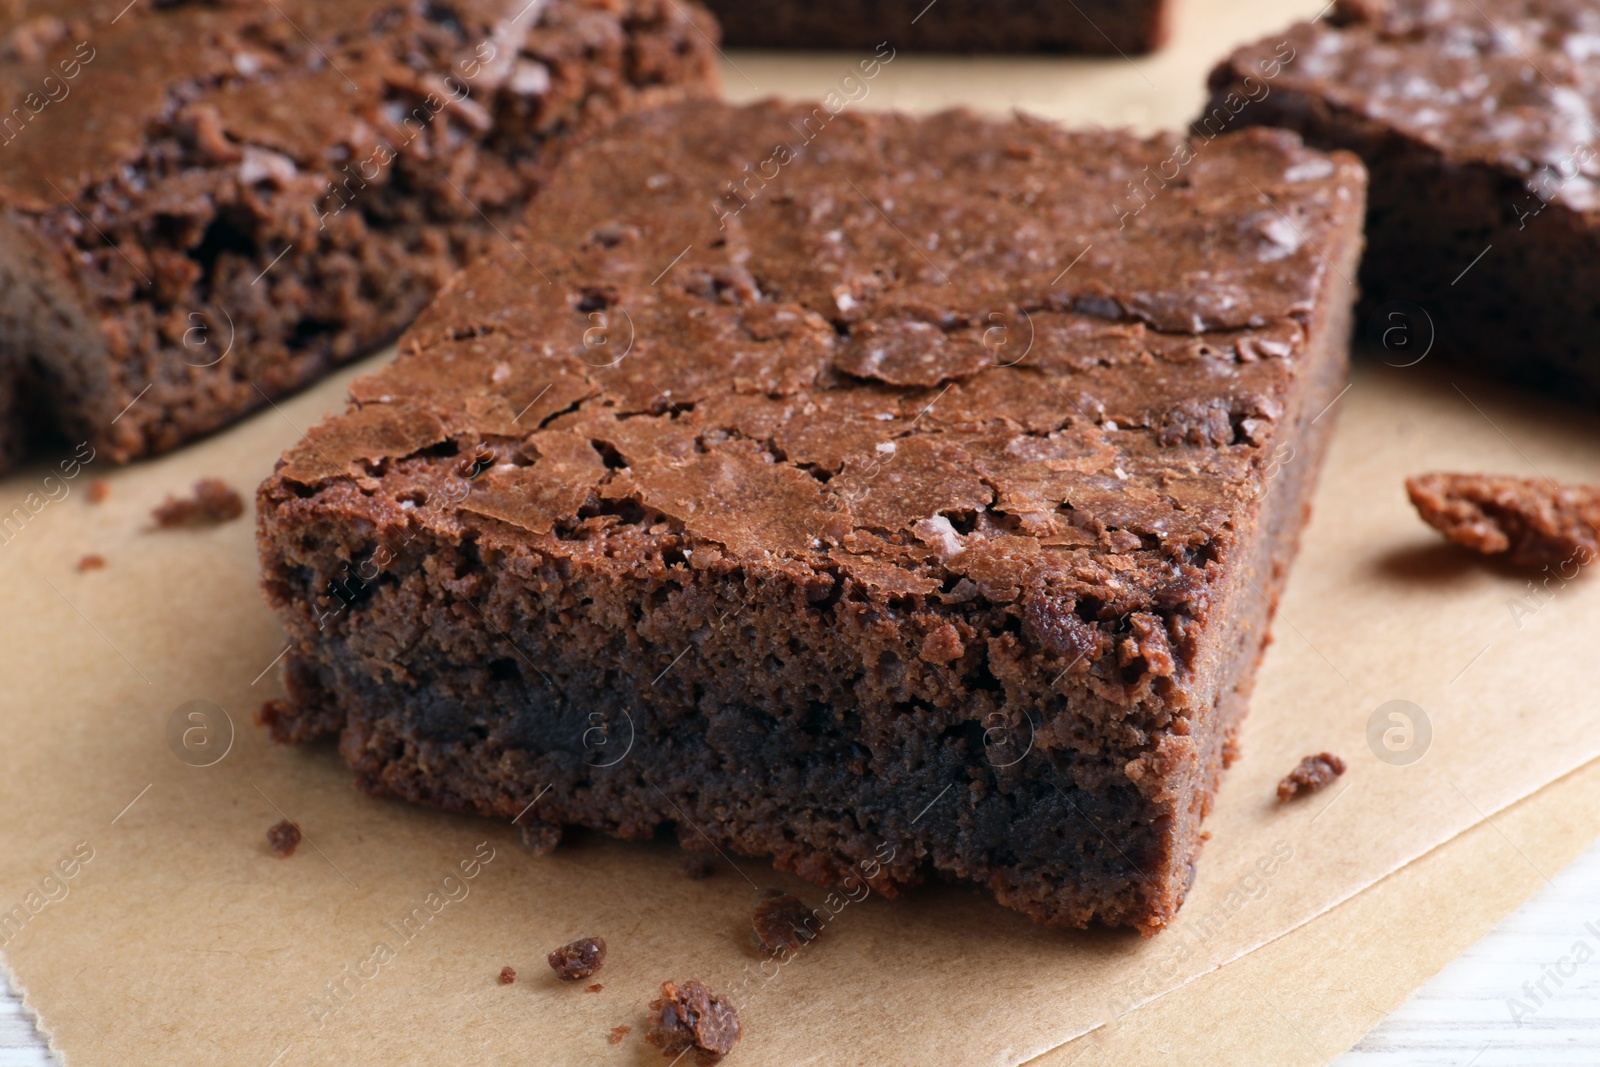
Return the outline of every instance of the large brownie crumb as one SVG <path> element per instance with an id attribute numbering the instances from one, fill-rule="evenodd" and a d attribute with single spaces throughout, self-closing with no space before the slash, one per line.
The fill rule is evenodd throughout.
<path id="1" fill-rule="evenodd" d="M 821 936 L 821 925 L 814 911 L 793 895 L 782 893 L 764 898 L 755 908 L 753 924 L 756 941 L 763 951 L 774 955 L 796 951 Z"/>
<path id="2" fill-rule="evenodd" d="M 1456 543 L 1484 554 L 1502 556 L 1515 565 L 1533 567 L 1559 566 L 1572 568 L 1572 574 L 1596 559 L 1600 543 L 1600 487 L 1557 484 L 1542 478 L 1530 479 L 1469 473 L 1433 473 L 1406 480 L 1407 493 L 1422 519 Z"/>
<path id="3" fill-rule="evenodd" d="M 352 405 L 292 450 L 258 497 L 265 586 L 295 643 L 283 662 L 293 711 L 272 721 L 281 741 L 337 735 L 364 788 L 456 810 L 582 826 L 636 841 L 667 831 L 696 850 L 763 856 L 807 881 L 897 895 L 932 877 L 968 880 L 1043 923 L 1162 928 L 1182 901 L 1230 737 L 1241 718 L 1332 418 L 1317 419 L 1343 387 L 1364 178 L 1354 158 L 1307 151 L 1291 133 L 1258 130 L 1216 139 L 1142 207 L 1119 197 L 1174 152 L 1161 140 L 953 112 L 924 118 L 844 111 L 816 132 L 820 105 L 694 103 L 630 118 L 574 150 L 520 230 L 526 253 L 491 251 L 422 316 L 387 369 L 351 384 Z M 772 165 L 731 192 L 738 161 L 777 143 Z"/>
<path id="4" fill-rule="evenodd" d="M 1276 793 L 1278 800 L 1283 803 L 1297 796 L 1318 791 L 1344 773 L 1346 766 L 1343 760 L 1336 755 L 1326 752 L 1304 757 L 1295 768 L 1278 783 Z"/>
<path id="5" fill-rule="evenodd" d="M 288 819 L 284 819 L 270 827 L 267 832 L 267 840 L 272 850 L 285 859 L 293 855 L 302 838 L 302 833 L 298 825 Z"/>
<path id="6" fill-rule="evenodd" d="M 510 966 L 504 966 L 497 977 L 498 983 L 502 985 L 509 985 L 514 983 L 516 978 L 516 971 Z"/>
<path id="7" fill-rule="evenodd" d="M 604 938 L 586 937 L 569 943 L 550 952 L 548 956 L 549 965 L 562 981 L 577 981 L 597 973 L 603 966 L 606 954 L 606 944 Z"/>
<path id="8" fill-rule="evenodd" d="M 679 1056 L 692 1049 L 695 1063 L 705 1067 L 716 1064 L 734 1048 L 740 1038 L 740 1024 L 732 1004 L 696 980 L 688 980 L 681 988 L 670 982 L 662 982 L 661 997 L 651 1003 L 650 1027 L 644 1035 L 644 1040 L 660 1049 L 664 1055 Z"/>
<path id="9" fill-rule="evenodd" d="M 208 478 L 195 482 L 192 497 L 184 498 L 168 497 L 166 501 L 152 511 L 152 516 L 159 527 L 212 525 L 236 519 L 244 513 L 244 502 L 237 492 L 220 480 Z"/>

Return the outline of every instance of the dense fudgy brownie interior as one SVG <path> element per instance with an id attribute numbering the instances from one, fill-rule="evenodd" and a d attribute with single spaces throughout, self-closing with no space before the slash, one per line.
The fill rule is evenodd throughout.
<path id="1" fill-rule="evenodd" d="M 137 4 L 122 12 L 79 0 L 22 5 L 0 38 L 0 318 L 0 390 L 19 397 L 0 411 L 0 463 L 9 462 L 49 425 L 117 460 L 165 449 L 220 426 L 397 335 L 455 268 L 479 255 L 518 216 L 547 169 L 555 146 L 627 109 L 714 89 L 714 25 L 688 0 L 429 0 L 285 0 L 276 4 Z"/>
<path id="2" fill-rule="evenodd" d="M 1363 313 L 1378 340 L 1390 340 L 1390 362 L 1415 360 L 1432 339 L 1432 358 L 1460 360 L 1496 375 L 1583 401 L 1600 399 L 1600 145 L 1594 114 L 1600 103 L 1600 9 L 1582 0 L 1364 0 L 1338 4 L 1328 21 L 1301 24 L 1237 52 L 1211 75 L 1212 100 L 1202 121 L 1214 127 L 1268 124 L 1293 128 L 1315 146 L 1355 150 L 1370 167 L 1368 253 L 1362 266 Z"/>
<path id="3" fill-rule="evenodd" d="M 1072 4 L 1049 0 L 899 0 L 853 0 L 832 4 L 787 0 L 759 4 L 729 0 L 705 0 L 723 26 L 727 43 L 734 46 L 832 49 L 870 49 L 886 41 L 897 48 L 957 52 L 1079 52 L 1113 54 L 1148 52 L 1166 39 L 1168 0 L 1079 0 Z"/>
<path id="4" fill-rule="evenodd" d="M 351 412 L 316 427 L 260 491 L 260 538 L 267 592 L 289 626 L 288 701 L 267 716 L 281 740 L 337 735 L 366 788 L 456 810 L 590 826 L 635 839 L 672 826 L 687 847 L 763 856 L 820 883 L 861 877 L 890 894 L 933 874 L 977 881 L 1040 922 L 1161 927 L 1183 898 L 1205 811 L 1250 685 L 1330 420 L 1315 420 L 1341 386 L 1364 178 L 1356 160 L 1306 151 L 1291 134 L 1260 130 L 1218 140 L 1186 165 L 1185 178 L 1134 214 L 1115 206 L 1129 184 L 1173 152 L 1173 143 L 951 113 L 927 119 L 841 114 L 803 140 L 813 108 L 700 104 L 632 118 L 572 154 L 519 239 L 457 278 L 406 336 L 396 364 L 353 385 Z"/>

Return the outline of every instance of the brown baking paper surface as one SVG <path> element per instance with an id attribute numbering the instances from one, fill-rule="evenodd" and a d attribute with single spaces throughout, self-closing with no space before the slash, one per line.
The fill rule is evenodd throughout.
<path id="1" fill-rule="evenodd" d="M 1328 912 L 1279 939 L 1029 1063 L 1028 1067 L 1137 1067 L 1171 1064 L 1175 1050 L 1192 1063 L 1225 1063 L 1232 1067 L 1295 1067 L 1326 1064 L 1403 1003 L 1411 993 L 1488 932 L 1600 836 L 1600 763 L 1590 763 L 1411 863 Z"/>
<path id="2" fill-rule="evenodd" d="M 1398 484 L 1404 474 L 1443 466 L 1594 480 L 1600 449 L 1592 423 L 1432 369 L 1428 361 L 1406 371 L 1367 367 L 1327 416 L 1341 422 L 1242 740 L 1244 756 L 1227 775 L 1190 900 L 1172 930 L 1150 941 L 1119 933 L 1051 934 L 965 888 L 931 888 L 892 906 L 872 897 L 838 906 L 823 941 L 777 969 L 752 951 L 747 918 L 762 886 L 789 886 L 816 905 L 826 896 L 746 859 L 699 883 L 682 878 L 675 848 L 586 839 L 541 859 L 521 851 L 508 827 L 361 797 L 333 752 L 274 749 L 249 719 L 279 688 L 271 667 L 285 641 L 258 594 L 249 519 L 202 531 L 152 531 L 148 509 L 201 476 L 223 476 L 248 493 L 308 424 L 341 407 L 346 374 L 182 453 L 115 473 L 92 461 L 73 480 L 39 466 L 0 483 L 0 510 L 45 501 L 0 551 L 9 610 L 0 622 L 3 832 L 0 842 L 0 909 L 22 904 L 28 919 L 3 946 L 7 961 L 72 1064 L 434 1062 L 664 1062 L 638 1038 L 658 982 L 697 977 L 741 1003 L 740 1063 L 928 1062 L 1021 1063 L 1290 932 L 1600 753 L 1600 707 L 1584 703 L 1588 639 L 1600 615 L 1600 585 L 1582 581 L 1528 599 L 1524 576 L 1483 566 L 1444 546 L 1410 514 Z M 1145 121 L 1125 109 L 1143 103 L 1153 124 L 1174 123 L 1197 110 L 1199 77 L 1213 55 L 1288 18 L 1283 5 L 1195 3 L 1184 9 L 1179 49 L 1138 62 L 1020 60 L 1021 82 L 997 61 L 906 61 L 879 76 L 869 106 L 936 107 L 944 94 L 998 108 L 1031 84 L 1041 111 L 1080 121 Z M 1432 722 L 1425 756 L 1407 766 L 1377 757 L 1366 738 L 1373 711 L 1396 698 L 1416 702 Z M 1323 795 L 1280 809 L 1271 802 L 1273 784 L 1302 754 L 1324 748 L 1345 755 L 1351 771 Z M 542 961 L 548 949 L 584 933 L 607 937 L 612 950 L 597 993 L 557 983 Z M 733 57 L 764 91 L 823 92 L 812 80 L 832 63 Z M 263 831 L 288 815 L 308 836 L 290 860 L 269 853 Z M 1478 876 L 1502 894 L 1515 874 L 1493 866 Z M 79 575 L 74 564 L 88 551 L 105 556 L 107 569 Z M 110 499 L 87 504 L 87 481 L 108 476 Z M 505 964 L 521 975 L 510 988 L 494 982 Z"/>

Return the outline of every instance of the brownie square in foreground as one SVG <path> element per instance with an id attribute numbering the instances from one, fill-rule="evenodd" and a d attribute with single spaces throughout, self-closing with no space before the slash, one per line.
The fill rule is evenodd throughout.
<path id="1" fill-rule="evenodd" d="M 722 25 L 726 44 L 743 47 L 822 49 L 871 49 L 883 44 L 919 51 L 970 52 L 1076 52 L 1114 55 L 1150 52 L 1166 41 L 1171 0 L 1078 0 L 1069 4 L 1047 0 L 940 0 L 936 5 L 923 0 L 848 0 L 832 4 L 806 0 L 770 0 L 761 4 L 742 0 L 705 0 Z"/>
<path id="2" fill-rule="evenodd" d="M 1248 124 L 1288 127 L 1321 148 L 1353 150 L 1370 168 L 1368 251 L 1362 269 L 1363 317 L 1384 341 L 1391 364 L 1411 363 L 1432 345 L 1431 359 L 1454 359 L 1484 372 L 1591 404 L 1600 401 L 1600 131 L 1595 126 L 1600 95 L 1600 6 L 1588 0 L 1342 0 L 1324 22 L 1304 23 L 1238 51 L 1211 74 L 1212 102 L 1196 126 L 1211 132 Z"/>
<path id="3" fill-rule="evenodd" d="M 10 5 L 0 20 L 0 471 L 39 439 L 59 434 L 117 462 L 167 449 L 222 426 L 397 336 L 455 269 L 480 254 L 525 208 L 557 147 L 625 110 L 715 91 L 714 23 L 689 0 L 470 0 L 449 4 L 371 0 L 276 0 L 272 3 L 67 3 Z"/>
<path id="4" fill-rule="evenodd" d="M 512 246 L 458 276 L 402 340 L 396 363 L 353 386 L 351 410 L 314 428 L 259 491 L 260 543 L 267 593 L 288 627 L 287 699 L 264 716 L 286 742 L 335 735 L 366 789 L 440 807 L 644 838 L 670 828 L 687 848 L 762 857 L 821 884 L 863 877 L 888 896 L 931 876 L 973 881 L 1042 923 L 1164 926 L 1178 907 L 1302 523 L 1329 419 L 1317 419 L 1342 387 L 1365 176 L 1356 159 L 1306 150 L 1291 133 L 1259 130 L 1180 150 L 1183 177 L 1134 211 L 1119 197 L 1176 146 L 1108 132 L 1070 133 L 1040 121 L 840 114 L 819 130 L 811 106 L 693 104 L 633 117 L 573 153 Z"/>

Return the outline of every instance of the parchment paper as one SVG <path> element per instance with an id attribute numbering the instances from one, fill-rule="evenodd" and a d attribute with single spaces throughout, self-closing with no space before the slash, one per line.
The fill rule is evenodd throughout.
<path id="1" fill-rule="evenodd" d="M 1159 937 L 1047 933 L 968 890 L 932 888 L 894 906 L 870 897 L 839 910 L 822 941 L 774 973 L 749 946 L 748 915 L 761 886 L 786 886 L 819 903 L 822 894 L 746 860 L 701 883 L 682 878 L 675 848 L 586 839 L 541 859 L 522 852 L 508 828 L 360 797 L 334 753 L 273 749 L 249 718 L 278 688 L 272 665 L 285 642 L 257 594 L 250 520 L 203 531 L 153 532 L 148 508 L 202 476 L 224 476 L 247 493 L 308 424 L 342 406 L 343 376 L 179 454 L 115 473 L 90 460 L 70 480 L 54 461 L 0 484 L 0 515 L 23 503 L 30 517 L 0 548 L 3 755 L 0 914 L 21 905 L 25 923 L 0 933 L 8 962 L 73 1065 L 107 1063 L 664 1062 L 637 1039 L 659 981 L 696 977 L 737 999 L 746 1031 L 738 1063 L 1019 1063 L 1109 1022 L 1113 1039 L 1150 1014 L 1125 1013 L 1289 932 L 1600 753 L 1600 713 L 1586 686 L 1600 587 L 1584 580 L 1528 588 L 1529 576 L 1490 568 L 1440 544 L 1405 505 L 1400 478 L 1430 468 L 1487 469 L 1594 481 L 1600 466 L 1594 422 L 1422 364 L 1402 371 L 1368 365 L 1327 416 L 1341 422 L 1242 740 L 1245 757 L 1228 773 L 1192 895 L 1175 927 Z M 1030 105 L 1031 110 L 1081 121 L 1176 124 L 1196 111 L 1204 69 L 1229 43 L 1269 31 L 1293 15 L 1290 5 L 1196 0 L 1183 9 L 1178 46 L 1158 58 L 1126 61 L 897 59 L 861 106 Z M 736 55 L 730 60 L 729 90 L 747 74 L 763 92 L 822 93 L 834 57 L 798 60 Z M 542 961 L 548 949 L 582 933 L 606 936 L 612 951 L 597 994 L 556 983 Z M 1272 803 L 1272 784 L 1305 752 L 1341 752 L 1351 771 L 1329 792 L 1282 810 Z M 308 840 L 291 860 L 269 853 L 263 831 L 285 815 L 302 824 Z M 1480 899 L 1504 900 L 1518 873 L 1499 862 L 1479 870 Z M 110 499 L 87 504 L 87 480 L 110 475 Z M 75 572 L 84 552 L 104 555 L 105 571 Z M 523 976 L 510 988 L 493 980 L 504 964 Z M 606 1039 L 621 1024 L 635 1029 L 615 1046 Z"/>
<path id="2" fill-rule="evenodd" d="M 1187 1063 L 1225 1063 L 1232 1067 L 1288 1067 L 1326 1063 L 1402 1004 L 1409 994 L 1492 929 L 1508 913 L 1590 845 L 1600 830 L 1600 764 L 1591 763 L 1401 869 L 1323 916 L 1239 960 L 1030 1063 L 1029 1067 L 1138 1067 L 1172 1063 L 1177 1051 Z M 1488 1000 L 1485 1011 L 1505 1010 Z"/>

